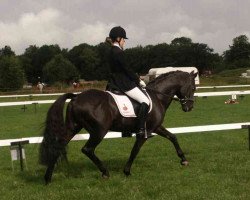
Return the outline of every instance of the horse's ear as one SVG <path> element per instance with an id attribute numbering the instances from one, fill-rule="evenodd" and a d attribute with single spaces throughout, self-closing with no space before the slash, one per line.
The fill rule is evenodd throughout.
<path id="1" fill-rule="evenodd" d="M 195 78 L 197 76 L 198 72 L 194 73 L 194 71 L 193 71 L 189 74 Z"/>

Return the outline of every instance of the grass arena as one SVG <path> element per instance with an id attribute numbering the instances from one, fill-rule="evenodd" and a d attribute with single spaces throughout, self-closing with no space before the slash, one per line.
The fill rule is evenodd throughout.
<path id="1" fill-rule="evenodd" d="M 1 184 L 0 191 L 1 199 L 108 199 L 116 197 L 115 199 L 214 199 L 248 199 L 250 194 L 250 153 L 248 149 L 248 135 L 246 130 L 229 130 L 223 131 L 203 132 L 177 135 L 178 140 L 189 162 L 189 166 L 180 166 L 179 159 L 171 142 L 159 136 L 149 139 L 141 150 L 132 167 L 132 176 L 126 177 L 122 171 L 134 143 L 134 138 L 105 139 L 97 148 L 96 152 L 109 168 L 111 177 L 107 180 L 102 179 L 99 172 L 89 159 L 80 152 L 86 141 L 71 141 L 68 146 L 68 154 L 69 164 L 62 162 L 58 163 L 54 174 L 53 183 L 48 187 L 44 186 L 43 176 L 45 168 L 38 164 L 38 154 L 39 144 L 30 144 L 25 146 L 27 168 L 21 173 L 18 160 L 14 162 L 14 172 L 11 168 L 10 147 L 0 147 L 0 176 Z M 206 97 L 208 98 L 196 97 L 193 111 L 188 113 L 182 111 L 178 102 L 173 102 L 167 111 L 164 122 L 165 128 L 178 127 L 248 122 L 250 118 L 250 96 L 246 95 L 236 104 L 225 104 L 226 96 Z M 22 106 L 0 107 L 0 139 L 6 139 L 41 136 L 44 121 L 50 104 L 37 104 L 35 113 L 35 105 L 27 105 L 27 110 L 23 111 Z M 12 101 L 10 97 L 2 101 Z"/>

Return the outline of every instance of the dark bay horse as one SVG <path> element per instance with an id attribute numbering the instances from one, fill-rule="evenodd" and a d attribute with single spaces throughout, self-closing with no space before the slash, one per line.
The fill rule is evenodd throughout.
<path id="1" fill-rule="evenodd" d="M 90 136 L 88 140 L 82 149 L 82 152 L 91 159 L 101 172 L 103 177 L 109 177 L 109 171 L 103 163 L 95 154 L 95 150 L 97 146 L 103 139 L 109 130 L 114 131 L 124 131 L 124 128 L 132 132 L 137 132 L 137 121 L 133 118 L 126 118 L 122 117 L 112 97 L 107 92 L 91 89 L 77 95 L 70 93 L 65 94 L 58 98 L 50 108 L 47 114 L 46 125 L 44 131 L 44 138 L 40 148 L 40 159 L 41 163 L 46 165 L 47 169 L 44 177 L 47 185 L 51 180 L 53 171 L 58 158 L 62 155 L 66 155 L 65 147 L 74 136 L 84 127 L 89 132 Z M 162 125 L 166 111 L 169 106 L 176 95 L 182 106 L 182 110 L 187 112 L 192 110 L 194 101 L 195 81 L 196 73 L 190 73 L 178 71 L 163 74 L 148 83 L 146 89 L 152 100 L 153 104 L 153 110 L 148 114 L 147 121 L 147 132 L 153 132 L 170 140 L 174 145 L 182 165 L 187 165 L 188 163 L 179 145 L 175 135 L 166 130 Z M 131 166 L 140 149 L 147 139 L 140 137 L 136 137 L 136 140 L 124 169 L 125 175 L 130 175 Z M 71 99 L 67 107 L 65 121 L 64 120 L 63 110 L 66 99 Z"/>

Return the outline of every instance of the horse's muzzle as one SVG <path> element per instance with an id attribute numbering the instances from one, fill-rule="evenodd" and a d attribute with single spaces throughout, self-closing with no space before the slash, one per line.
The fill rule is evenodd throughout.
<path id="1" fill-rule="evenodd" d="M 185 112 L 190 112 L 193 108 L 192 104 L 191 106 L 186 105 L 182 105 L 182 110 Z"/>

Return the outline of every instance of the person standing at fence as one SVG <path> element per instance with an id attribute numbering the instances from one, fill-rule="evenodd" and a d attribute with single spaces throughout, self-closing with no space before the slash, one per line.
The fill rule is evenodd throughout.
<path id="1" fill-rule="evenodd" d="M 146 133 L 146 123 L 147 115 L 149 108 L 149 100 L 147 96 L 141 91 L 141 87 L 145 87 L 146 85 L 128 66 L 125 57 L 123 49 L 125 45 L 125 39 L 127 39 L 126 32 L 121 26 L 117 26 L 110 29 L 109 37 L 105 40 L 110 43 L 112 46 L 109 59 L 111 71 L 111 76 L 109 80 L 109 85 L 113 85 L 128 96 L 141 104 L 138 115 L 138 125 L 139 129 L 137 135 L 141 136 L 145 136 L 147 138 L 152 137 L 152 135 Z"/>
<path id="2" fill-rule="evenodd" d="M 43 91 L 43 87 L 44 87 L 43 83 L 39 82 L 38 81 L 37 87 L 39 90 L 41 94 Z"/>

